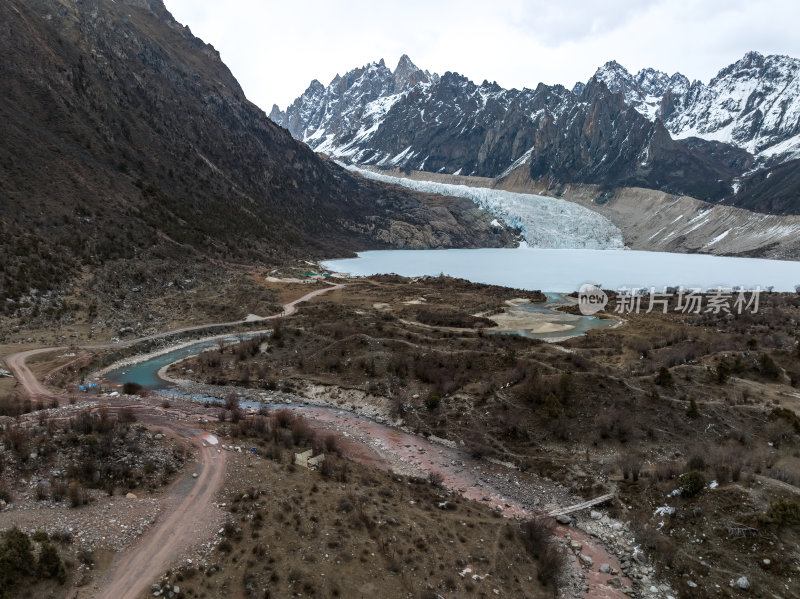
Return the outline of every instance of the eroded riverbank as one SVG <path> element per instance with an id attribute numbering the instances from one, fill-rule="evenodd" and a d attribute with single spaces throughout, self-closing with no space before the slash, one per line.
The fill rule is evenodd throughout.
<path id="1" fill-rule="evenodd" d="M 444 487 L 469 499 L 487 504 L 505 517 L 526 518 L 578 503 L 583 499 L 556 482 L 497 462 L 471 458 L 463 441 L 420 436 L 404 428 L 388 414 L 385 403 L 356 397 L 342 389 L 330 389 L 313 397 L 281 392 L 270 392 L 231 386 L 216 386 L 170 377 L 167 373 L 168 366 L 160 366 L 159 376 L 175 387 L 160 392 L 174 397 L 206 401 L 234 394 L 241 397 L 240 406 L 251 410 L 285 408 L 297 411 L 313 423 L 338 435 L 343 454 L 351 460 L 414 477 L 440 476 Z M 597 513 L 572 515 L 568 525 L 558 526 L 558 534 L 567 550 L 570 561 L 568 597 L 581 596 L 602 599 L 621 598 L 636 589 L 642 597 L 663 597 L 663 585 L 642 587 L 643 583 L 651 583 L 642 554 L 637 554 L 636 544 L 628 526 Z M 650 587 L 658 591 L 651 594 Z"/>

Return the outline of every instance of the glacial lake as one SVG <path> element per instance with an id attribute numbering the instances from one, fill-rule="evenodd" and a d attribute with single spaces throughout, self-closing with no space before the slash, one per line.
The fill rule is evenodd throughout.
<path id="1" fill-rule="evenodd" d="M 577 291 L 583 283 L 591 283 L 612 290 L 655 287 L 657 291 L 667 286 L 690 288 L 742 288 L 793 292 L 800 283 L 800 262 L 762 259 L 622 250 L 564 249 L 522 248 L 506 248 L 429 250 L 385 250 L 360 252 L 356 258 L 323 261 L 322 266 L 330 271 L 358 276 L 392 273 L 409 277 L 444 274 L 476 282 L 523 289 L 565 293 Z"/>

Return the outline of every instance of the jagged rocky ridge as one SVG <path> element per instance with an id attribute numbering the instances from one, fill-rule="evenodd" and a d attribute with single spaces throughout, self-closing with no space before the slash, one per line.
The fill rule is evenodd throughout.
<path id="1" fill-rule="evenodd" d="M 670 76 L 663 72 L 645 68 L 634 76 L 613 60 L 596 71 L 595 77 L 604 82 L 611 91 L 621 93 L 628 103 L 652 120 L 660 118 L 673 137 L 681 139 L 694 137 L 731 144 L 752 153 L 763 164 L 775 164 L 800 157 L 800 60 L 782 55 L 764 56 L 757 52 L 749 52 L 740 60 L 724 68 L 707 84 L 697 81 L 691 82 L 680 72 Z"/>
<path id="2" fill-rule="evenodd" d="M 722 71 L 708 86 L 647 68 L 633 76 L 617 63 L 607 63 L 585 84 L 577 84 L 571 89 L 540 84 L 534 89 L 507 90 L 485 80 L 480 86 L 453 72 L 438 77 L 416 68 L 405 55 L 393 74 L 381 60 L 336 78 L 327 88 L 316 82 L 284 112 L 273 106 L 271 117 L 317 151 L 357 164 L 454 174 L 501 177 L 524 165 L 533 180 L 547 179 L 555 185 L 566 183 L 588 183 L 611 187 L 640 186 L 764 211 L 793 212 L 800 210 L 795 172 L 796 103 L 797 61 L 786 57 L 766 57 L 753 53 Z M 735 112 L 730 90 L 754 89 Z M 417 81 L 395 86 L 395 73 L 418 72 Z M 727 107 L 727 118 L 718 105 Z"/>

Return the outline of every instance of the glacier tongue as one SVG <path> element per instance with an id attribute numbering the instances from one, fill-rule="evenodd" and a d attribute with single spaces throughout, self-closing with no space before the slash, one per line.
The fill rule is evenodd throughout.
<path id="1" fill-rule="evenodd" d="M 536 248 L 625 249 L 622 233 L 611 221 L 599 214 L 576 204 L 551 197 L 478 187 L 408 179 L 395 177 L 349 165 L 339 163 L 343 168 L 360 174 L 366 178 L 399 185 L 422 192 L 466 198 L 471 200 L 491 214 L 502 219 L 511 226 L 519 227 L 528 246 Z"/>

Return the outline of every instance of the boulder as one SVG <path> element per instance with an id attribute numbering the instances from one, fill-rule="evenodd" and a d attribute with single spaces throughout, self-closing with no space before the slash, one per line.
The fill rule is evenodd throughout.
<path id="1" fill-rule="evenodd" d="M 750 587 L 750 583 L 747 577 L 743 576 L 736 580 L 736 586 L 742 590 L 748 590 Z"/>

